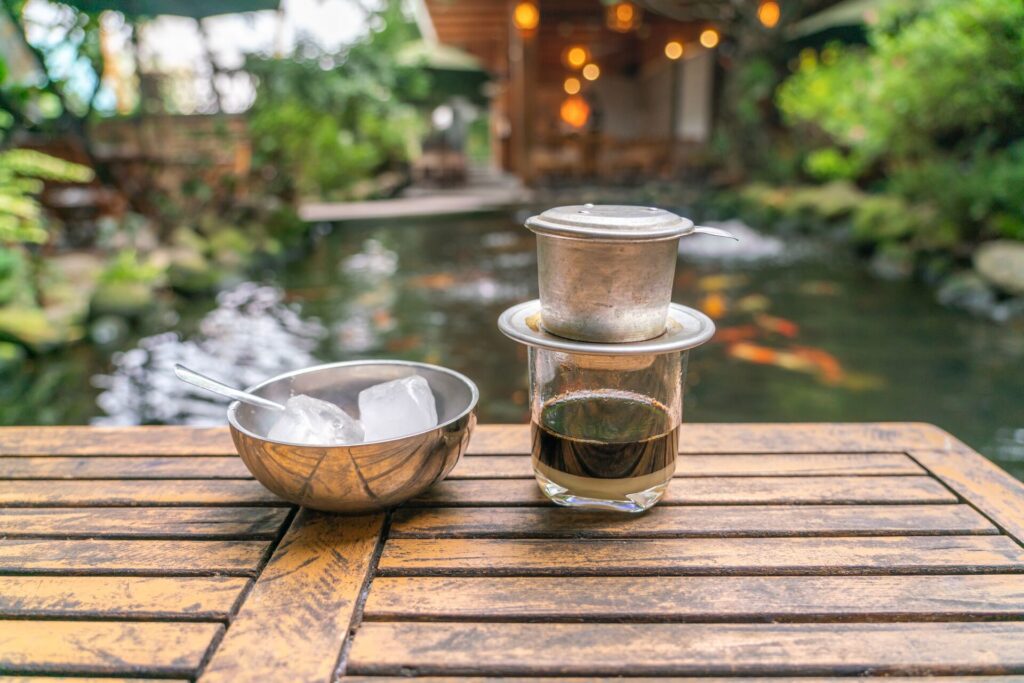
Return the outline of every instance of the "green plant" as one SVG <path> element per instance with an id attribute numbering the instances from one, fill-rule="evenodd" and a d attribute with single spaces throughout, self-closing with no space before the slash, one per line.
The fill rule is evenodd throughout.
<path id="1" fill-rule="evenodd" d="M 42 190 L 44 181 L 77 182 L 89 182 L 93 176 L 91 169 L 31 150 L 14 149 L 0 152 L 0 243 L 44 243 L 48 237 L 46 220 L 36 197 Z"/>
<path id="2" fill-rule="evenodd" d="M 894 9 L 868 30 L 868 47 L 828 47 L 819 54 L 809 51 L 801 54 L 798 71 L 779 88 L 776 101 L 788 124 L 805 133 L 824 136 L 822 148 L 806 156 L 805 169 L 815 178 L 854 178 L 897 194 L 912 204 L 927 204 L 941 218 L 918 225 L 925 233 L 952 225 L 959 240 L 978 240 L 994 234 L 1024 235 L 1024 192 L 1024 71 L 1024 4 L 1016 0 L 934 0 L 908 12 L 904 3 L 891 3 Z M 947 242 L 945 233 L 936 241 Z"/>
<path id="3" fill-rule="evenodd" d="M 136 283 L 150 285 L 157 284 L 164 275 L 164 269 L 160 266 L 153 263 L 141 261 L 136 251 L 132 249 L 124 249 L 111 258 L 107 265 L 100 275 L 99 280 L 100 284 Z"/>
<path id="4" fill-rule="evenodd" d="M 426 84 L 421 71 L 400 66 L 394 58 L 397 48 L 414 35 L 415 28 L 395 1 L 371 16 L 370 25 L 380 29 L 338 54 L 328 54 L 311 45 L 301 45 L 294 54 L 282 59 L 250 58 L 245 68 L 256 78 L 257 94 L 249 119 L 254 148 L 254 163 L 275 193 L 291 198 L 296 195 L 347 196 L 356 184 L 389 169 L 401 168 L 416 154 L 423 125 L 420 115 L 410 103 L 425 92 Z"/>

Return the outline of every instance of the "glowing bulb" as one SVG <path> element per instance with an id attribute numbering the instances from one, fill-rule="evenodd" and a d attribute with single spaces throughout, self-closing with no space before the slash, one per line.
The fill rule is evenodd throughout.
<path id="1" fill-rule="evenodd" d="M 757 11 L 757 15 L 760 22 L 767 28 L 774 28 L 779 22 L 781 11 L 779 3 L 774 0 L 762 0 Z"/>
<path id="2" fill-rule="evenodd" d="M 564 91 L 570 95 L 574 95 L 580 92 L 581 86 L 580 80 L 574 77 L 568 77 L 564 82 Z"/>
<path id="3" fill-rule="evenodd" d="M 713 28 L 707 28 L 700 33 L 699 40 L 700 44 L 706 48 L 711 49 L 718 45 L 720 38 L 720 36 L 717 30 Z"/>
<path id="4" fill-rule="evenodd" d="M 586 101 L 581 97 L 577 95 L 568 97 L 562 104 L 560 108 L 560 118 L 566 123 L 575 128 L 580 128 L 584 126 L 589 118 L 590 112 L 590 108 Z"/>
<path id="5" fill-rule="evenodd" d="M 583 67 L 582 74 L 585 79 L 589 81 L 594 81 L 598 79 L 600 75 L 600 68 L 596 64 L 590 63 Z"/>
<path id="6" fill-rule="evenodd" d="M 528 0 L 524 0 L 515 6 L 513 14 L 513 24 L 521 31 L 527 32 L 532 31 L 539 25 L 540 15 L 537 5 L 533 2 Z"/>
<path id="7" fill-rule="evenodd" d="M 637 28 L 640 18 L 640 11 L 633 3 L 624 1 L 609 5 L 606 10 L 606 24 L 608 28 L 616 32 L 625 33 Z"/>
<path id="8" fill-rule="evenodd" d="M 585 47 L 579 46 L 573 46 L 566 52 L 566 60 L 569 66 L 576 68 L 580 68 L 586 63 L 589 58 L 589 54 Z"/>
<path id="9" fill-rule="evenodd" d="M 666 57 L 671 60 L 677 60 L 682 57 L 685 48 L 681 42 L 673 40 L 665 44 L 664 51 Z"/>

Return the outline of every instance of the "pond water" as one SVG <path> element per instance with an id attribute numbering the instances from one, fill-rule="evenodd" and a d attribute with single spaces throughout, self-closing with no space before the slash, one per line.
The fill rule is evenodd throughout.
<path id="1" fill-rule="evenodd" d="M 0 422 L 7 424 L 88 423 L 221 423 L 223 407 L 170 378 L 168 367 L 178 361 L 244 386 L 276 373 L 317 362 L 384 357 L 420 360 L 447 365 L 472 377 L 481 388 L 480 420 L 525 423 L 528 417 L 525 350 L 496 331 L 495 318 L 508 305 L 537 296 L 533 235 L 521 227 L 523 216 L 510 213 L 343 224 L 323 229 L 307 257 L 207 300 L 178 301 L 157 309 L 134 331 L 125 333 L 114 320 L 99 321 L 93 337 L 107 340 L 34 360 L 0 386 Z M 998 326 L 940 307 L 922 284 L 878 280 L 844 250 L 809 244 L 782 249 L 785 259 L 773 258 L 778 247 L 767 239 L 749 251 L 750 259 L 721 260 L 709 244 L 690 243 L 697 257 L 680 258 L 673 300 L 702 309 L 717 320 L 717 338 L 692 354 L 684 420 L 697 422 L 910 420 L 937 423 L 1024 479 L 1024 328 Z"/>

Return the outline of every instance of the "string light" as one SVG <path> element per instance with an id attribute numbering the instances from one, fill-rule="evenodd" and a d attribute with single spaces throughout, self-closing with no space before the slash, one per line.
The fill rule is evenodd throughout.
<path id="1" fill-rule="evenodd" d="M 678 60 L 683 56 L 684 50 L 684 45 L 679 41 L 673 40 L 665 43 L 664 52 L 666 57 L 671 60 Z"/>
<path id="2" fill-rule="evenodd" d="M 578 69 L 588 62 L 590 56 L 589 52 L 585 47 L 577 45 L 571 47 L 566 51 L 565 56 L 566 63 L 571 67 L 575 69 Z"/>
<path id="3" fill-rule="evenodd" d="M 699 37 L 700 44 L 706 48 L 711 49 L 718 45 L 720 38 L 719 32 L 713 28 L 707 28 L 702 31 Z"/>
<path id="4" fill-rule="evenodd" d="M 590 108 L 586 101 L 580 96 L 576 95 L 567 98 L 562 104 L 560 108 L 560 118 L 569 125 L 575 128 L 582 128 L 588 121 L 590 114 Z"/>
<path id="5" fill-rule="evenodd" d="M 640 22 L 640 10 L 631 2 L 622 1 L 608 6 L 606 10 L 606 24 L 610 30 L 624 33 L 637 28 Z"/>
<path id="6" fill-rule="evenodd" d="M 536 29 L 539 24 L 540 14 L 538 6 L 533 2 L 529 0 L 524 0 L 515 6 L 513 14 L 513 22 L 517 29 L 523 32 L 530 32 Z"/>
<path id="7" fill-rule="evenodd" d="M 593 63 L 590 63 L 583 67 L 582 74 L 585 79 L 589 81 L 594 81 L 598 79 L 601 72 L 599 66 Z"/>
<path id="8" fill-rule="evenodd" d="M 579 93 L 581 89 L 581 84 L 578 78 L 573 77 L 569 77 L 565 79 L 563 87 L 565 92 L 570 95 L 574 95 Z"/>
<path id="9" fill-rule="evenodd" d="M 774 0 L 762 0 L 757 11 L 757 16 L 762 25 L 768 28 L 774 28 L 779 22 L 781 14 L 781 9 L 779 3 Z"/>

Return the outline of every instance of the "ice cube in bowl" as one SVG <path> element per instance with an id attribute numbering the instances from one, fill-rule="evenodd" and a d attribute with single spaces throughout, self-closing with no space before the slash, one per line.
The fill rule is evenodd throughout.
<path id="1" fill-rule="evenodd" d="M 394 506 L 419 494 L 448 473 L 463 454 L 476 420 L 474 414 L 479 392 L 473 382 L 461 374 L 439 366 L 407 361 L 355 361 L 317 366 L 281 375 L 247 390 L 281 404 L 301 393 L 336 405 L 351 416 L 357 416 L 359 392 L 374 386 L 418 375 L 425 381 L 435 401 L 436 425 L 400 437 L 349 445 L 321 446 L 299 444 L 269 438 L 269 431 L 281 413 L 232 402 L 228 410 L 228 422 L 237 450 L 251 473 L 266 487 L 286 500 L 316 509 L 358 514 Z"/>
<path id="2" fill-rule="evenodd" d="M 364 441 L 364 430 L 360 423 L 335 404 L 303 394 L 299 394 L 288 399 L 285 405 L 285 410 L 269 428 L 267 439 L 298 444 L 327 446 L 356 444 Z"/>
<path id="3" fill-rule="evenodd" d="M 428 382 L 421 376 L 413 375 L 369 387 L 358 394 L 359 419 L 365 433 L 365 441 L 375 441 L 395 438 L 432 428 L 437 424 L 436 403 Z"/>

